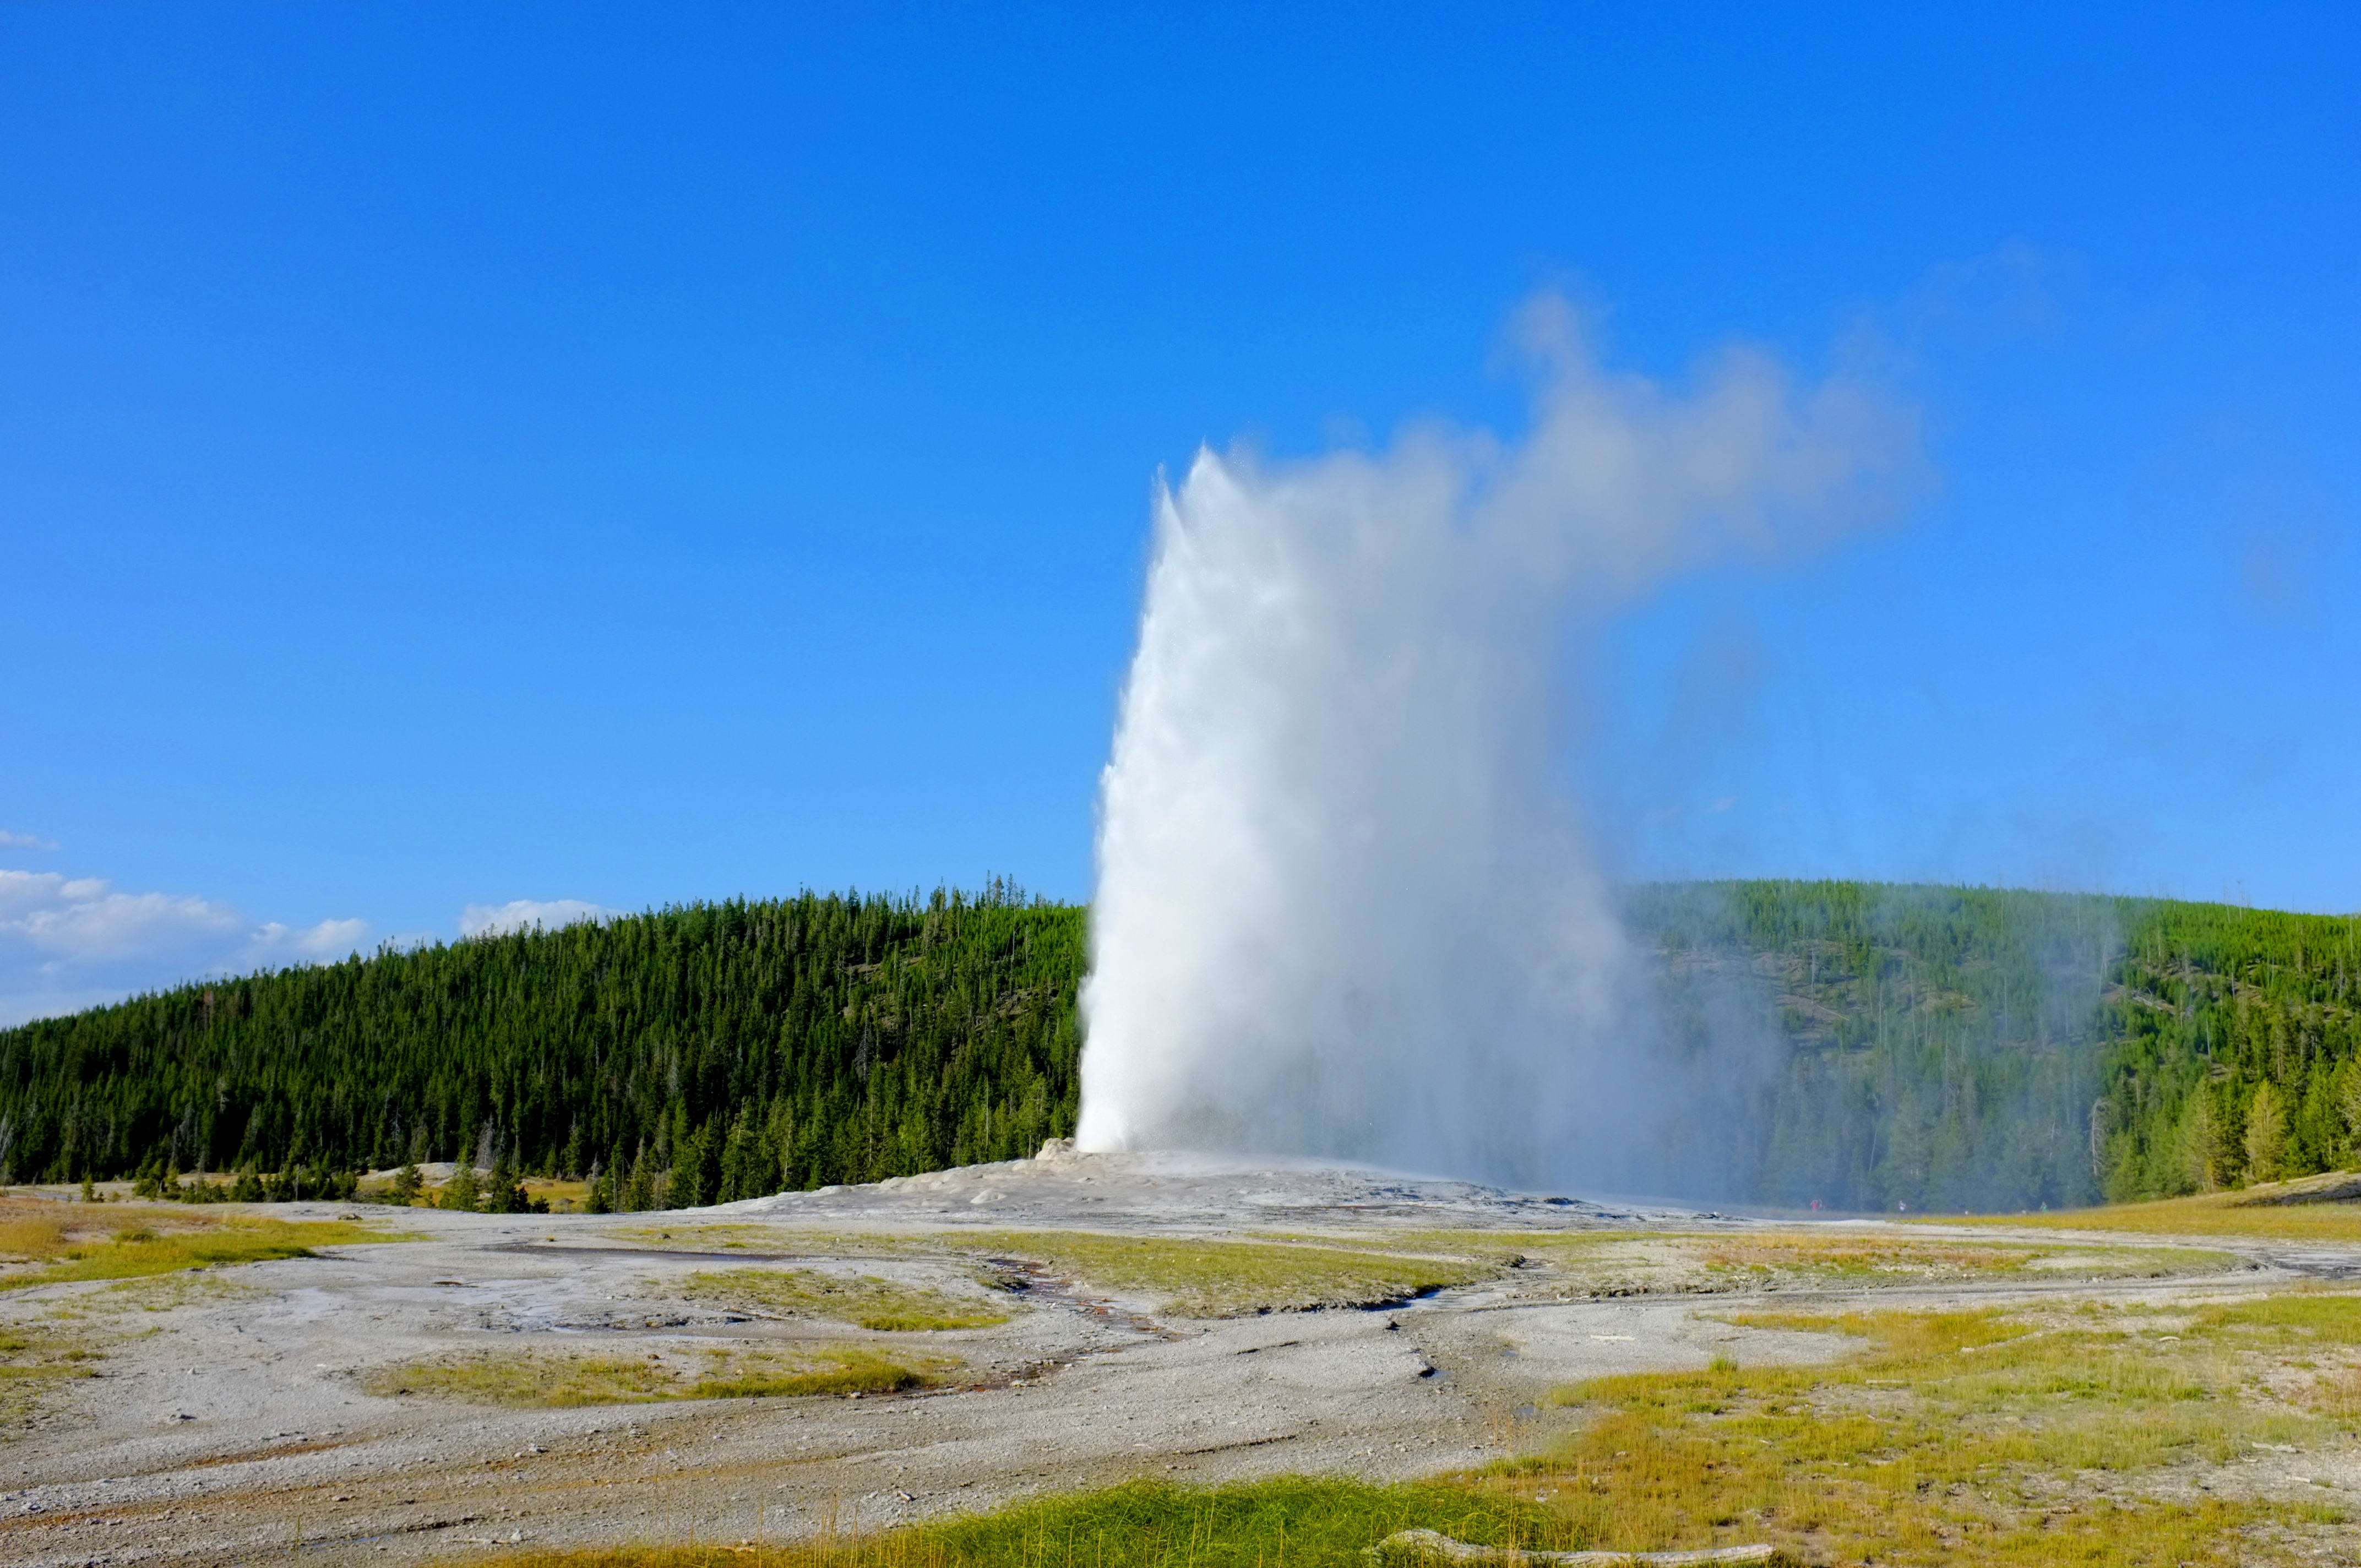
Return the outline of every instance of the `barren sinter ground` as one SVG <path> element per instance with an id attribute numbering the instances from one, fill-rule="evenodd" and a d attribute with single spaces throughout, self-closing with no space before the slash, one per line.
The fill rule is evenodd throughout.
<path id="1" fill-rule="evenodd" d="M 0 1328 L 14 1375 L 0 1388 L 0 1562 L 32 1563 L 236 1562 L 295 1551 L 310 1562 L 443 1560 L 497 1543 L 782 1540 L 826 1528 L 873 1527 L 1142 1475 L 1203 1482 L 1292 1472 L 1403 1479 L 1531 1450 L 1576 1418 L 1549 1391 L 1604 1373 L 1827 1361 L 1854 1348 L 1841 1334 L 1734 1324 L 1745 1313 L 2092 1302 L 2145 1316 L 2361 1272 L 2361 1245 L 1855 1223 L 1811 1226 L 1598 1206 L 1328 1168 L 1074 1154 L 708 1210 L 637 1215 L 495 1216 L 366 1207 L 283 1206 L 271 1218 L 362 1221 L 417 1239 L 327 1246 L 319 1255 L 132 1278 L 26 1285 L 27 1265 L 1 1276 Z M 187 1210 L 105 1205 L 107 1223 L 170 1225 Z M 2361 1485 L 2349 1458 L 2301 1480 L 2340 1492 Z"/>

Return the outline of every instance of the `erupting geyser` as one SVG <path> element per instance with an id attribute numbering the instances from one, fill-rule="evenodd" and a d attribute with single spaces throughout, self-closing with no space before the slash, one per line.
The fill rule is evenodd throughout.
<path id="1" fill-rule="evenodd" d="M 1532 430 L 1513 444 L 1438 426 L 1416 430 L 1379 455 L 1348 450 L 1287 464 L 1202 450 L 1178 488 L 1160 490 L 1139 638 L 1103 785 L 1079 1141 L 1087 1148 L 1192 1148 L 1345 1159 L 1532 1186 L 1644 1182 L 1647 1151 L 1684 1113 L 1683 1074 L 1657 1071 L 1644 990 L 1566 766 L 1564 692 L 1579 674 L 1569 633 L 1682 572 L 1733 552 L 1778 553 L 1862 514 L 1913 449 L 1907 413 L 1842 374 L 1800 389 L 1763 355 L 1732 350 L 1681 395 L 1596 367 L 1563 303 L 1544 298 L 1522 321 L 1539 373 Z"/>

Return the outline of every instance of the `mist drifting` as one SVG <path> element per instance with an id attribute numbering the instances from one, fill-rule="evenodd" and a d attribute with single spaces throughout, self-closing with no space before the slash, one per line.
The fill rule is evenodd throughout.
<path id="1" fill-rule="evenodd" d="M 1763 353 L 1730 349 L 1676 390 L 1599 367 L 1565 304 L 1543 298 L 1519 322 L 1534 378 L 1531 428 L 1518 440 L 1429 424 L 1376 453 L 1347 450 L 1289 463 L 1202 450 L 1177 488 L 1159 486 L 1140 633 L 1103 782 L 1079 1136 L 1085 1148 L 1191 1148 L 1334 1158 L 1535 1186 L 1643 1182 L 1647 1151 L 1697 1109 L 1684 1089 L 1697 1074 L 1656 1072 L 1647 975 L 1620 924 L 1607 863 L 1572 787 L 1570 697 L 1585 678 L 1577 633 L 1684 573 L 1736 555 L 1792 554 L 1883 509 L 1916 450 L 1908 411 L 1843 372 L 1804 385 Z"/>

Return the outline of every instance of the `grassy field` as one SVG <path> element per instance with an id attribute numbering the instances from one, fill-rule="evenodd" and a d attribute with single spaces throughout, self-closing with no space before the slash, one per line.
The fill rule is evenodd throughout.
<path id="1" fill-rule="evenodd" d="M 2351 1172 L 2190 1197 L 2026 1215 L 1950 1219 L 1944 1223 L 2167 1235 L 2188 1235 L 2330 1244 L 2361 1243 L 2361 1201 L 2325 1196 L 2353 1189 L 2357 1179 Z"/>
<path id="2" fill-rule="evenodd" d="M 850 1278 L 806 1269 L 748 1267 L 691 1274 L 679 1289 L 689 1299 L 766 1315 L 819 1317 L 880 1332 L 928 1332 L 985 1327 L 1007 1321 L 1012 1314 L 991 1301 L 865 1277 Z"/>
<path id="3" fill-rule="evenodd" d="M 361 1223 L 344 1221 L 297 1221 L 192 1210 L 183 1205 L 77 1204 L 37 1199 L 0 1198 L 0 1291 L 70 1281 L 122 1279 L 230 1265 L 308 1256 L 319 1246 L 405 1239 Z"/>
<path id="4" fill-rule="evenodd" d="M 634 1356 L 587 1355 L 543 1351 L 475 1353 L 372 1370 L 360 1378 L 364 1390 L 380 1397 L 423 1397 L 471 1404 L 541 1408 L 690 1399 L 884 1393 L 933 1385 L 958 1366 L 947 1358 L 886 1354 L 859 1346 L 831 1345 L 735 1351 L 654 1352 Z"/>

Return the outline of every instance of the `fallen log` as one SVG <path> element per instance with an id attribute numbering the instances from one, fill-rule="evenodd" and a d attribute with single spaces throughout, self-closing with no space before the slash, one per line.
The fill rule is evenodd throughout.
<path id="1" fill-rule="evenodd" d="M 1432 1530 L 1421 1529 L 1398 1532 L 1363 1553 L 1377 1564 L 1450 1563 L 1478 1568 L 1619 1568 L 1627 1564 L 1647 1565 L 1651 1568 L 1685 1568 L 1688 1565 L 1773 1563 L 1781 1560 L 1773 1545 L 1760 1544 L 1672 1552 L 1549 1551 L 1488 1547 L 1456 1541 Z"/>

